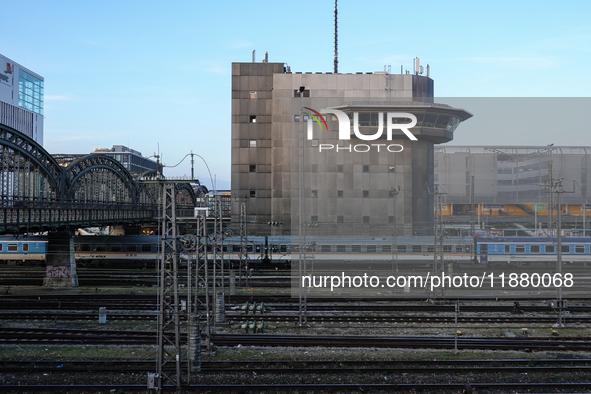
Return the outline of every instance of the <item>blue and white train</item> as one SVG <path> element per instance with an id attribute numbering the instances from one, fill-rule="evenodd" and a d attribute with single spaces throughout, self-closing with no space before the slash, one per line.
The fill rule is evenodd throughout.
<path id="1" fill-rule="evenodd" d="M 43 237 L 30 236 L 17 238 L 13 236 L 0 236 L 0 263 L 7 264 L 21 264 L 27 262 L 43 262 L 46 256 L 47 240 Z"/>
<path id="2" fill-rule="evenodd" d="M 481 238 L 476 238 L 476 256 L 479 263 L 491 266 L 506 264 L 533 264 L 540 263 L 545 264 L 557 262 L 557 239 L 554 237 L 495 237 L 489 238 L 483 237 Z M 561 250 L 562 252 L 562 261 L 565 263 L 587 263 L 591 262 L 591 237 L 563 237 Z"/>

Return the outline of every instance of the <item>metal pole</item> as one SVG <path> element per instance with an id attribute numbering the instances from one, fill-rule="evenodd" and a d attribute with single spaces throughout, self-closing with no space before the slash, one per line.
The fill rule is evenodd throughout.
<path id="1" fill-rule="evenodd" d="M 300 90 L 300 114 L 302 125 L 300 129 L 301 134 L 298 139 L 299 143 L 299 271 L 298 285 L 299 289 L 299 326 L 307 326 L 307 310 L 306 289 L 303 288 L 303 278 L 306 274 L 306 242 L 304 221 L 305 209 L 305 171 L 305 125 L 302 108 L 303 108 L 303 96 L 305 87 L 301 85 Z"/>
<path id="2" fill-rule="evenodd" d="M 556 270 L 560 277 L 562 277 L 562 233 L 561 229 L 562 207 L 562 178 L 557 183 L 557 188 L 556 192 L 558 195 L 558 208 L 557 225 L 556 229 L 557 233 L 557 268 Z M 558 314 L 558 320 L 556 324 L 556 327 L 560 328 L 564 327 L 563 305 L 562 294 L 562 286 L 557 287 Z"/>

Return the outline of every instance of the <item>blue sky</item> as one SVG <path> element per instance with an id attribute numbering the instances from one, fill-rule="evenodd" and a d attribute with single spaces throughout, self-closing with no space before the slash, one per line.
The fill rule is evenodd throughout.
<path id="1" fill-rule="evenodd" d="M 2 16 L 1 54 L 45 77 L 45 147 L 51 153 L 87 153 L 96 148 L 124 144 L 149 156 L 160 150 L 165 165 L 175 165 L 191 150 L 205 158 L 221 189 L 230 187 L 230 128 L 231 62 L 250 62 L 253 48 L 257 50 L 257 62 L 268 51 L 270 62 L 285 62 L 295 71 L 333 71 L 333 1 L 178 1 L 162 2 L 140 1 L 0 1 Z M 382 71 L 385 65 L 392 65 L 392 72 L 399 72 L 401 66 L 412 71 L 412 58 L 419 56 L 423 65 L 430 64 L 437 97 L 588 97 L 591 84 L 589 69 L 591 62 L 591 1 L 420 1 L 341 1 L 339 5 L 339 72 Z M 490 144 L 490 140 L 470 128 L 468 122 L 458 128 L 454 144 Z M 568 136 L 562 141 L 540 141 L 544 143 L 591 145 L 584 130 L 578 135 Z M 523 133 L 508 140 L 497 139 L 499 144 L 528 144 L 533 136 Z M 164 172 L 171 177 L 190 173 L 189 161 Z M 205 181 L 209 177 L 203 164 L 196 160 L 196 174 Z"/>

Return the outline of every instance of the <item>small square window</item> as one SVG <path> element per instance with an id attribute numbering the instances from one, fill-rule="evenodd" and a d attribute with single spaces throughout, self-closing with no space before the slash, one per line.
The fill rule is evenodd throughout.
<path id="1" fill-rule="evenodd" d="M 363 223 L 368 224 L 369 224 L 370 220 L 370 217 L 368 216 L 363 216 Z"/>
<path id="2" fill-rule="evenodd" d="M 337 172 L 343 172 L 343 165 L 337 165 Z"/>
<path id="3" fill-rule="evenodd" d="M 256 172 L 256 165 L 249 165 L 249 172 Z"/>
<path id="4" fill-rule="evenodd" d="M 394 223 L 394 216 L 388 216 L 388 223 Z"/>
<path id="5" fill-rule="evenodd" d="M 249 123 L 256 123 L 257 121 L 257 116 L 255 115 L 250 115 L 249 119 Z"/>
<path id="6" fill-rule="evenodd" d="M 250 190 L 250 197 L 256 197 L 256 190 Z"/>
<path id="7" fill-rule="evenodd" d="M 309 117 L 308 115 L 304 115 L 303 117 L 303 121 L 306 122 L 308 121 Z"/>
<path id="8" fill-rule="evenodd" d="M 318 222 L 318 216 L 316 215 L 311 215 L 311 222 Z"/>
<path id="9" fill-rule="evenodd" d="M 250 215 L 249 219 L 250 223 L 255 223 L 256 221 L 256 215 Z"/>
<path id="10" fill-rule="evenodd" d="M 257 147 L 257 141 L 255 140 L 249 140 L 249 147 L 253 148 Z"/>
<path id="11" fill-rule="evenodd" d="M 337 197 L 342 198 L 344 195 L 344 191 L 342 190 L 338 190 L 337 193 Z"/>
<path id="12" fill-rule="evenodd" d="M 344 216 L 342 215 L 338 215 L 337 218 L 337 223 L 344 223 Z"/>
<path id="13" fill-rule="evenodd" d="M 299 90 L 294 90 L 294 97 L 310 97 L 310 90 L 304 90 L 302 95 Z"/>
<path id="14" fill-rule="evenodd" d="M 370 169 L 369 165 L 363 165 L 363 171 L 364 173 L 368 173 Z"/>
<path id="15" fill-rule="evenodd" d="M 250 99 L 256 99 L 257 97 L 257 92 L 255 91 L 250 91 L 249 94 L 250 95 Z"/>
<path id="16" fill-rule="evenodd" d="M 363 190 L 363 197 L 365 198 L 369 197 L 369 190 Z"/>
<path id="17" fill-rule="evenodd" d="M 294 115 L 294 122 L 300 122 L 300 115 Z"/>
<path id="18" fill-rule="evenodd" d="M 313 198 L 317 198 L 318 196 L 318 191 L 316 190 L 311 190 L 311 197 Z"/>

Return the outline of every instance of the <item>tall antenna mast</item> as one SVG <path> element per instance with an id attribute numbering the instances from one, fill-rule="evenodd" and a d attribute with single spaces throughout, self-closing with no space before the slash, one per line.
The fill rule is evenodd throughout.
<path id="1" fill-rule="evenodd" d="M 337 74 L 338 72 L 338 34 L 337 25 L 338 17 L 337 19 L 338 14 L 337 9 L 337 1 L 339 0 L 335 0 L 335 9 L 334 13 L 335 17 L 335 31 L 334 35 L 335 35 L 334 66 L 334 73 Z"/>

